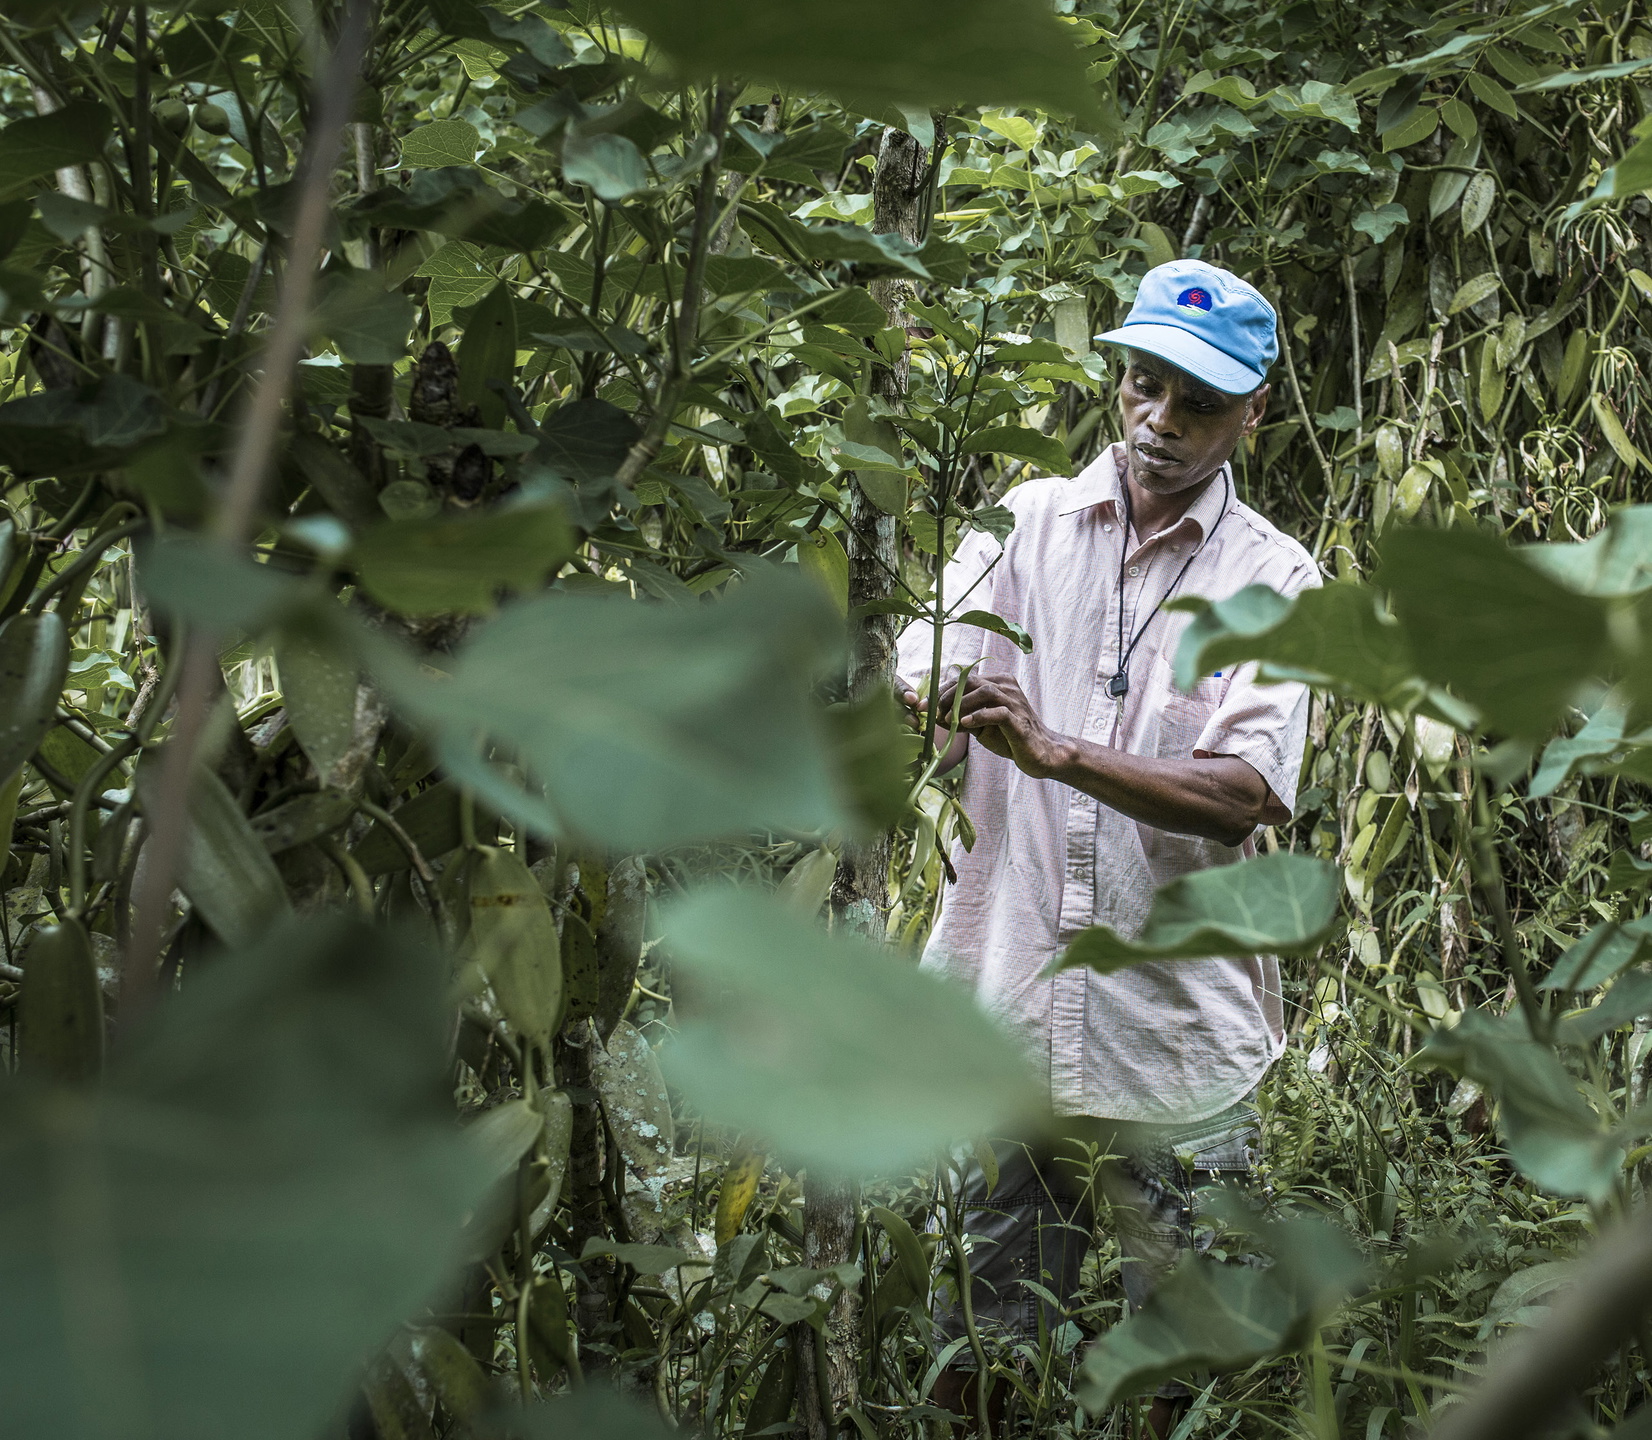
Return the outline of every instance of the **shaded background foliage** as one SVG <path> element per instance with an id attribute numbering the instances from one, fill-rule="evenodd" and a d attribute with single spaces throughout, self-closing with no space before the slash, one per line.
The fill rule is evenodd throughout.
<path id="1" fill-rule="evenodd" d="M 939 1089 L 984 1128 L 1013 1109 L 965 1015 L 935 1018 L 933 1051 L 913 1051 L 908 1018 L 933 998 L 897 963 L 845 968 L 777 1056 L 788 1019 L 759 962 L 818 943 L 807 919 L 919 944 L 969 827 L 875 695 L 877 649 L 904 617 L 969 599 L 937 594 L 936 568 L 963 528 L 1007 534 L 1010 487 L 1093 460 L 1113 436 L 1113 367 L 1090 338 L 1121 319 L 1144 269 L 1199 254 L 1250 276 L 1281 314 L 1283 354 L 1266 423 L 1235 460 L 1241 496 L 1299 537 L 1331 577 L 1393 591 L 1399 642 L 1366 590 L 1282 619 L 1278 609 L 1209 613 L 1205 634 L 1319 682 L 1296 818 L 1268 849 L 1342 865 L 1341 921 L 1313 962 L 1290 967 L 1291 1044 L 1266 1091 L 1270 1184 L 1354 1237 L 1365 1271 L 1317 1231 L 1269 1242 L 1310 1258 L 1224 1301 L 1257 1316 L 1267 1340 L 1104 1348 L 1078 1378 L 1080 1325 L 1034 1348 L 974 1338 L 1014 1389 L 1016 1425 L 1065 1433 L 1085 1424 L 1073 1391 L 1098 1411 L 1191 1355 L 1258 1363 L 1202 1396 L 1185 1434 L 1412 1433 L 1481 1368 L 1490 1347 L 1542 1318 L 1563 1260 L 1639 1196 L 1647 998 L 1631 988 L 1649 873 L 1636 716 L 1571 683 L 1641 671 L 1642 531 L 1610 508 L 1641 497 L 1651 170 L 1640 132 L 1652 27 L 1638 6 L 954 5 L 943 27 L 916 6 L 385 4 L 370 11 L 337 166 L 323 166 L 322 261 L 251 553 L 190 541 L 219 518 L 284 294 L 314 258 L 302 251 L 306 137 L 331 48 L 348 49 L 346 16 L 281 0 L 243 6 L 9 6 L 0 33 L 0 813 L 9 832 L 0 999 L 18 1080 L 68 1087 L 6 1100 L 8 1293 L 24 1298 L 0 1364 L 28 1434 L 473 1432 L 496 1393 L 549 1394 L 602 1371 L 677 1422 L 745 1434 L 823 1431 L 822 1396 L 863 1432 L 919 1433 L 937 1360 L 925 1300 L 966 1262 L 945 1172 L 921 1167 L 950 1120 L 916 1098 Z M 798 1179 L 797 1156 L 850 1158 L 820 1098 L 836 1096 L 885 1140 L 892 1177 L 871 1184 L 833 1250 Z M 192 1005 L 144 1015 L 132 903 L 155 835 L 185 802 L 191 831 L 164 902 L 162 985 Z M 332 912 L 400 923 L 457 956 L 443 1008 L 407 998 L 375 929 L 348 938 Z M 188 707 L 171 708 L 191 639 L 217 655 L 195 776 L 162 783 Z M 1640 1401 L 1647 1357 L 1637 1340 L 1592 1376 L 1577 1433 L 1613 1424 Z M 1491 540 L 1602 540 L 1545 589 Z M 653 906 L 713 875 L 778 887 L 770 906 Z M 266 1330 L 228 1328 L 212 1377 L 196 1330 L 147 1319 L 257 1312 Z M 1115 1256 L 1103 1246 L 1076 1322 L 1098 1328 L 1120 1313 Z M 1377 540 L 1406 521 L 1451 528 L 1432 565 Z M 652 1048 L 692 1011 L 680 1094 L 666 1091 Z M 865 838 L 898 821 L 885 919 Z M 241 1235 L 202 1261 L 157 1215 Z M 644 1426 L 631 1411 L 542 1421 L 590 1428 Z M 1563 1007 L 1628 971 L 1562 1034 Z M 1209 1293 L 1166 1298 L 1170 1335 Z M 281 1216 L 303 1220 L 311 1246 L 276 1245 Z M 119 1050 L 95 1103 L 106 1019 Z M 234 1381 L 282 1378 L 253 1406 Z"/>

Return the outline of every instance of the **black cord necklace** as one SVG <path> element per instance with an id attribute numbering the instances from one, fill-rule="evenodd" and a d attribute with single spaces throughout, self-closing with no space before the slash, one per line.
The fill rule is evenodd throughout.
<path id="1" fill-rule="evenodd" d="M 1123 588 L 1133 523 L 1128 473 L 1120 479 L 1124 501 L 1125 528 L 1121 540 L 1121 554 L 1117 585 L 1117 641 L 1120 657 L 1118 671 L 1107 681 L 1106 694 L 1118 700 L 1120 711 L 1130 687 L 1129 663 L 1135 649 L 1163 605 L 1175 592 L 1194 561 L 1218 528 L 1227 511 L 1231 498 L 1231 486 L 1224 471 L 1224 502 L 1216 521 L 1184 564 L 1169 587 L 1130 641 L 1127 649 L 1124 644 Z"/>

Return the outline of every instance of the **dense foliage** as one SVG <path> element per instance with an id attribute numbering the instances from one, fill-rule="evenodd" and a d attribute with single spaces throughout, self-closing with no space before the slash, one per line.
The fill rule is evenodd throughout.
<path id="1" fill-rule="evenodd" d="M 1010 1423 L 1033 1434 L 1134 1433 L 1133 1396 L 1213 1366 L 1181 1435 L 1517 1434 L 1563 1394 L 1562 1432 L 1603 1434 L 1644 1400 L 1648 1352 L 1638 1227 L 1567 1293 L 1577 1252 L 1640 1209 L 1648 1151 L 1650 682 L 1649 360 L 1652 25 L 1636 3 L 1129 6 L 1105 0 L 762 6 L 750 0 L 115 4 L 16 0 L 0 22 L 0 797 L 7 1086 L 0 1100 L 0 1399 L 17 1436 L 637 1434 L 667 1423 L 718 1434 L 937 1434 L 927 1297 L 968 1270 L 944 1146 L 1027 1113 L 1026 1082 L 992 1029 L 911 967 L 969 827 L 927 735 L 904 732 L 882 683 L 895 628 L 924 613 L 1030 638 L 936 578 L 963 530 L 1009 533 L 1008 488 L 1087 464 L 1116 434 L 1113 361 L 1095 347 L 1151 264 L 1197 254 L 1248 275 L 1280 310 L 1283 347 L 1266 424 L 1234 461 L 1242 498 L 1307 544 L 1333 583 L 1292 608 L 1265 591 L 1194 609 L 1181 671 L 1255 657 L 1316 687 L 1297 818 L 1132 940 L 1097 932 L 1078 963 L 1277 948 L 1288 960 L 1292 1042 L 1267 1086 L 1269 1213 L 1234 1212 L 1232 1245 L 1268 1248 L 1273 1268 L 1189 1269 L 1129 1323 L 1105 1237 L 1079 1313 L 1031 1348 L 965 1337 L 1015 1394 Z M 1508 1346 L 1517 1358 L 1467 1406 L 1453 1403 Z"/>

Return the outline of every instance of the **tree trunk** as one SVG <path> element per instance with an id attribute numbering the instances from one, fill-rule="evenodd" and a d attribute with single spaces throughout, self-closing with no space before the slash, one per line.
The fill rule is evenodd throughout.
<path id="1" fill-rule="evenodd" d="M 857 1403 L 861 1324 L 859 1295 L 846 1290 L 828 1318 L 825 1345 L 818 1351 L 808 1325 L 793 1327 L 798 1361 L 798 1414 L 806 1440 L 826 1440 L 845 1408 Z M 907 133 L 889 127 L 884 133 L 873 181 L 875 232 L 895 232 L 916 243 L 927 219 L 927 156 L 923 146 Z M 883 833 L 844 847 L 832 891 L 834 925 L 881 941 L 889 909 L 890 835 Z M 892 596 L 900 559 L 897 521 L 874 506 L 857 482 L 850 490 L 847 541 L 850 608 Z M 805 1176 L 805 1265 L 821 1268 L 853 1260 L 858 1216 L 858 1185 Z M 851 623 L 850 698 L 860 699 L 893 681 L 896 623 L 893 616 L 866 616 Z M 885 309 L 890 326 L 907 327 L 905 307 L 916 291 L 909 280 L 885 279 L 872 282 L 871 293 Z M 904 352 L 897 367 L 874 367 L 871 393 L 897 405 L 905 395 L 909 366 Z M 825 1374 L 818 1373 L 823 1349 Z"/>

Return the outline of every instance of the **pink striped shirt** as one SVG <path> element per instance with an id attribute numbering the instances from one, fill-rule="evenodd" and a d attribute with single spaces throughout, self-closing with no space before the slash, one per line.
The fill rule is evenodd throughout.
<path id="1" fill-rule="evenodd" d="M 1156 888 L 1180 875 L 1254 854 L 1253 838 L 1236 848 L 1143 825 L 1060 782 L 1030 777 L 977 743 L 970 746 L 960 799 L 978 832 L 972 851 L 953 847 L 958 880 L 946 893 L 922 963 L 972 986 L 981 1002 L 1018 1036 L 1047 1080 L 1055 1113 L 1163 1123 L 1193 1122 L 1214 1114 L 1250 1092 L 1282 1048 L 1284 1034 L 1278 963 L 1273 957 L 1148 963 L 1103 977 L 1085 969 L 1041 979 L 1046 964 L 1086 925 L 1107 924 L 1126 936 L 1138 933 Z M 1013 676 L 1051 729 L 1146 757 L 1242 757 L 1268 782 L 1281 821 L 1294 804 L 1309 698 L 1302 684 L 1258 684 L 1253 665 L 1202 677 L 1186 695 L 1173 684 L 1171 663 L 1188 615 L 1159 611 L 1134 650 L 1123 704 L 1105 692 L 1118 666 L 1118 578 L 1122 557 L 1125 647 L 1192 555 L 1177 594 L 1221 599 L 1258 582 L 1290 596 L 1320 582 L 1309 553 L 1236 498 L 1226 469 L 1174 526 L 1126 550 L 1117 446 L 1073 478 L 1024 482 L 1004 499 L 1017 521 L 1004 546 L 980 531 L 966 534 L 945 574 L 944 600 L 952 614 L 982 608 L 1025 627 L 1035 643 L 1032 655 L 973 625 L 945 627 L 943 668 L 985 657 L 975 673 Z M 910 684 L 931 668 L 932 627 L 915 620 L 899 641 L 899 673 Z"/>

